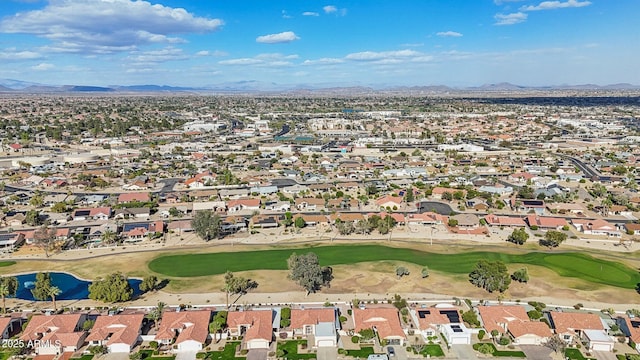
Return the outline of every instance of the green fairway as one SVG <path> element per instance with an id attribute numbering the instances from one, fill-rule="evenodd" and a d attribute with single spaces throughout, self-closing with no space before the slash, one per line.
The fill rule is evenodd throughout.
<path id="1" fill-rule="evenodd" d="M 275 270 L 287 270 L 287 258 L 294 252 L 302 253 L 313 252 L 317 254 L 323 266 L 345 265 L 363 262 L 382 261 L 402 261 L 428 267 L 435 271 L 454 274 L 470 273 L 479 259 L 500 260 L 508 264 L 527 264 L 545 267 L 563 276 L 579 278 L 590 282 L 623 288 L 634 289 L 640 281 L 640 273 L 623 264 L 595 258 L 585 254 L 569 252 L 560 253 L 532 252 L 524 254 L 513 254 L 489 252 L 470 252 L 454 254 L 442 254 L 403 248 L 395 248 L 378 245 L 343 245 L 341 246 L 323 246 L 299 249 L 277 249 L 269 250 L 177 255 L 164 255 L 154 259 L 148 265 L 152 271 L 168 276 L 179 277 L 192 277 L 222 274 L 226 271 Z"/>
<path id="2" fill-rule="evenodd" d="M 0 267 L 5 267 L 10 266 L 16 264 L 16 262 L 14 261 L 0 261 Z"/>

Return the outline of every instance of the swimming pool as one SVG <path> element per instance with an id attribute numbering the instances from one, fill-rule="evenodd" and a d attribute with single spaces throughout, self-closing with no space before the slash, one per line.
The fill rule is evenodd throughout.
<path id="1" fill-rule="evenodd" d="M 53 272 L 49 272 L 51 276 L 51 281 L 53 285 L 58 287 L 61 291 L 55 300 L 81 300 L 88 299 L 89 292 L 88 288 L 91 282 L 79 279 L 72 275 L 67 273 Z M 29 273 L 16 276 L 18 280 L 18 289 L 15 297 L 19 299 L 35 301 L 31 291 L 35 282 L 37 273 Z M 136 279 L 129 279 L 128 282 L 134 290 L 134 297 L 139 296 L 141 293 L 139 286 L 142 280 Z"/>

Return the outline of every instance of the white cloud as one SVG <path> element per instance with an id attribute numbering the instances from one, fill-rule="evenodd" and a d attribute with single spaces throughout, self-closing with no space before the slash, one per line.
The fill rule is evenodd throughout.
<path id="1" fill-rule="evenodd" d="M 24 12 L 0 20 L 0 31 L 8 33 L 18 33 L 31 34 L 51 40 L 54 44 L 48 48 L 53 51 L 64 52 L 105 53 L 131 50 L 143 45 L 155 43 L 177 43 L 185 41 L 170 34 L 202 33 L 218 30 L 223 24 L 222 20 L 197 17 L 181 8 L 173 8 L 144 1 L 122 0 L 59 0 L 50 2 L 43 9 Z"/>
<path id="2" fill-rule="evenodd" d="M 194 55 L 204 57 L 204 56 L 208 56 L 219 57 L 228 56 L 228 53 L 226 52 L 217 50 L 213 51 L 201 50 L 203 51 L 199 51 Z"/>
<path id="3" fill-rule="evenodd" d="M 493 17 L 497 20 L 496 21 L 495 25 L 511 25 L 520 23 L 526 21 L 528 16 L 526 13 L 518 12 L 517 13 L 505 14 L 497 14 Z"/>
<path id="4" fill-rule="evenodd" d="M 318 12 L 317 12 L 306 11 L 301 14 L 304 16 L 312 16 L 316 17 L 320 15 Z"/>
<path id="5" fill-rule="evenodd" d="M 164 49 L 142 52 L 137 53 L 133 53 L 129 59 L 133 62 L 138 63 L 155 63 L 171 61 L 186 60 L 189 58 L 181 49 L 169 47 Z"/>
<path id="6" fill-rule="evenodd" d="M 464 35 L 460 33 L 453 31 L 446 31 L 444 32 L 440 32 L 436 33 L 437 36 L 444 37 L 461 37 Z"/>
<path id="7" fill-rule="evenodd" d="M 522 11 L 528 11 L 551 10 L 563 8 L 576 8 L 583 7 L 591 5 L 591 1 L 568 0 L 564 2 L 560 1 L 544 1 L 539 4 L 535 6 L 532 5 L 528 6 L 524 6 L 519 9 Z"/>
<path id="8" fill-rule="evenodd" d="M 424 45 L 424 43 L 406 43 L 399 46 L 404 47 L 423 47 Z"/>
<path id="9" fill-rule="evenodd" d="M 282 10 L 282 18 L 287 19 L 293 18 L 291 17 L 293 16 L 287 15 L 289 14 L 285 11 L 287 10 Z"/>
<path id="10" fill-rule="evenodd" d="M 0 51 L 0 60 L 7 61 L 11 61 L 30 60 L 42 58 L 42 55 L 39 53 L 31 51 L 19 51 L 15 48 L 5 48 Z"/>
<path id="11" fill-rule="evenodd" d="M 332 5 L 328 5 L 323 7 L 323 11 L 328 14 L 335 13 L 338 11 L 337 7 Z"/>
<path id="12" fill-rule="evenodd" d="M 31 67 L 32 70 L 41 71 L 46 71 L 52 69 L 56 67 L 52 64 L 48 63 L 41 63 L 37 65 Z"/>
<path id="13" fill-rule="evenodd" d="M 320 58 L 322 59 L 312 60 L 305 60 L 302 65 L 316 65 L 321 64 L 319 65 L 337 64 L 344 63 L 344 59 L 332 58 Z"/>
<path id="14" fill-rule="evenodd" d="M 218 64 L 225 65 L 254 65 L 258 64 L 263 63 L 263 61 L 258 59 L 252 58 L 237 58 L 239 59 L 234 59 L 219 61 Z"/>
<path id="15" fill-rule="evenodd" d="M 376 52 L 368 51 L 348 54 L 345 58 L 349 60 L 364 61 L 377 61 L 392 58 L 404 58 L 420 56 L 423 54 L 417 51 L 409 50 L 400 50 L 398 51 L 394 51 Z"/>
<path id="16" fill-rule="evenodd" d="M 494 0 L 494 3 L 497 5 L 501 5 L 506 3 L 515 2 L 521 2 L 525 0 Z"/>
<path id="17" fill-rule="evenodd" d="M 285 59 L 288 60 L 300 58 L 297 54 L 285 55 L 278 53 L 261 53 L 263 54 L 259 54 L 254 58 L 265 60 L 281 60 Z"/>
<path id="18" fill-rule="evenodd" d="M 281 33 L 265 35 L 257 37 L 255 42 L 262 43 L 271 44 L 282 43 L 286 43 L 294 41 L 300 39 L 294 32 L 290 31 L 286 31 Z"/>

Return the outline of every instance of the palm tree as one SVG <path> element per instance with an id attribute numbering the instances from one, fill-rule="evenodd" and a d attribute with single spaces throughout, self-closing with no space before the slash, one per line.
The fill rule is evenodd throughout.
<path id="1" fill-rule="evenodd" d="M 104 244 L 109 244 L 113 243 L 116 239 L 117 238 L 117 234 L 113 231 L 109 229 L 106 229 L 102 235 L 101 238 L 102 242 L 106 243 Z"/>
<path id="2" fill-rule="evenodd" d="M 161 318 L 166 304 L 162 302 L 158 302 L 155 308 L 150 312 L 151 317 L 154 321 L 155 325 L 155 329 L 158 330 L 159 321 Z"/>
<path id="3" fill-rule="evenodd" d="M 55 286 L 52 286 L 48 288 L 47 292 L 50 297 L 51 297 L 54 309 L 54 311 L 56 311 L 57 313 L 56 296 L 57 296 L 61 294 L 61 289 Z"/>
<path id="4" fill-rule="evenodd" d="M 217 335 L 220 330 L 222 330 L 222 327 L 220 323 L 216 321 L 215 321 L 209 324 L 209 332 L 214 334 L 214 341 L 218 342 L 217 338 Z"/>
<path id="5" fill-rule="evenodd" d="M 2 312 L 4 313 L 6 310 L 6 296 L 10 295 L 9 294 L 9 289 L 8 285 L 4 283 L 0 283 L 0 296 L 2 299 Z"/>

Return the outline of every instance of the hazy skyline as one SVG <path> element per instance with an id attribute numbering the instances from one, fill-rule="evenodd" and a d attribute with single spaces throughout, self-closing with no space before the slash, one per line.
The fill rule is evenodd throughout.
<path id="1" fill-rule="evenodd" d="M 162 0 L 154 1 L 110 0 L 3 0 L 0 13 L 0 77 L 48 84 L 113 85 L 153 84 L 179 86 L 195 86 L 252 80 L 282 84 L 399 85 L 430 85 L 469 86 L 503 82 L 531 86 L 592 83 L 601 85 L 626 82 L 640 85 L 640 70 L 636 67 L 640 56 L 640 30 L 634 18 L 640 13 L 640 0 L 478 0 L 334 1 Z"/>

